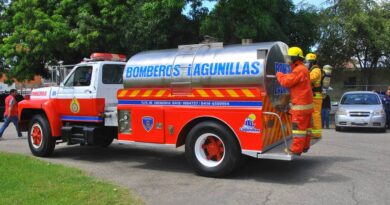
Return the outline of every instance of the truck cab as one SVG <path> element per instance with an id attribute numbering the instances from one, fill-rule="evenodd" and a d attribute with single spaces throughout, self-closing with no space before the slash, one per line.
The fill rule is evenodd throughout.
<path id="1" fill-rule="evenodd" d="M 19 103 L 19 108 L 20 130 L 28 132 L 28 139 L 30 148 L 34 155 L 41 156 L 48 156 L 54 149 L 56 142 L 66 142 L 69 144 L 83 144 L 107 146 L 112 142 L 117 132 L 117 125 L 116 110 L 117 102 L 116 92 L 123 87 L 123 70 L 125 66 L 126 57 L 122 55 L 102 53 L 93 53 L 91 57 L 76 65 L 69 74 L 59 86 L 49 87 L 34 89 L 31 93 L 30 100 L 25 100 Z"/>

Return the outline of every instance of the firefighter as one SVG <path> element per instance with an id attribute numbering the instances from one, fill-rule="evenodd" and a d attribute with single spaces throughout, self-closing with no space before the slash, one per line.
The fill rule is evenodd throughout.
<path id="1" fill-rule="evenodd" d="M 314 110 L 312 118 L 313 122 L 312 127 L 312 134 L 313 138 L 321 138 L 322 134 L 321 114 L 322 98 L 322 85 L 321 87 L 322 73 L 321 69 L 317 64 L 317 58 L 316 54 L 312 53 L 308 53 L 305 58 L 307 64 L 310 69 L 310 77 L 313 94 L 313 100 Z"/>
<path id="2" fill-rule="evenodd" d="M 309 71 L 303 63 L 304 58 L 303 53 L 301 49 L 297 47 L 291 47 L 288 51 L 288 55 L 290 59 L 289 64 L 291 65 L 292 71 L 290 74 L 284 74 L 280 72 L 276 72 L 276 77 L 282 86 L 290 89 L 291 101 L 292 105 L 290 111 L 292 116 L 293 130 L 293 141 L 290 148 L 288 152 L 292 154 L 299 155 L 303 152 L 307 152 L 310 146 L 311 132 L 310 134 L 311 124 L 311 119 L 313 111 L 313 95 L 311 87 L 310 80 Z"/>

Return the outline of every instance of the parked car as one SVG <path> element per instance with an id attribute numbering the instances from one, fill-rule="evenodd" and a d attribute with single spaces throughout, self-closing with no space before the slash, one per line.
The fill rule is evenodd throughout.
<path id="1" fill-rule="evenodd" d="M 336 102 L 332 101 L 331 104 L 331 106 L 330 115 L 334 115 L 335 114 L 338 107 L 338 102 Z"/>
<path id="2" fill-rule="evenodd" d="M 335 116 L 335 121 L 336 131 L 340 131 L 344 128 L 352 127 L 373 128 L 377 129 L 383 132 L 387 131 L 386 130 L 386 114 L 381 100 L 378 94 L 374 92 L 364 91 L 353 91 L 344 93 L 339 103 Z"/>
<path id="3" fill-rule="evenodd" d="M 6 97 L 10 94 L 6 92 L 4 92 L 0 94 L 0 121 L 3 121 L 5 108 L 5 101 Z M 19 102 L 23 100 L 25 98 L 21 95 L 19 93 L 16 97 L 17 102 Z"/>

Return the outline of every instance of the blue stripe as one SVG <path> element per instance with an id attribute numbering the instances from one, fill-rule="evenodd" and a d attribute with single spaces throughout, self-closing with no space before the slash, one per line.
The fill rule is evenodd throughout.
<path id="1" fill-rule="evenodd" d="M 62 115 L 61 120 L 65 121 L 69 120 L 74 121 L 103 121 L 103 118 L 99 117 L 82 116 L 63 116 Z"/>
<path id="2" fill-rule="evenodd" d="M 203 106 L 228 107 L 261 107 L 263 102 L 259 101 L 187 101 L 165 100 L 119 100 L 118 103 L 120 105 L 149 105 L 170 106 Z"/>

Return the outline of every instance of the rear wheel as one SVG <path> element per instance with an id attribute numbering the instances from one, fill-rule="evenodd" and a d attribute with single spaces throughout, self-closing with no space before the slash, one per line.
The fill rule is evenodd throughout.
<path id="1" fill-rule="evenodd" d="M 54 151 L 55 145 L 55 139 L 52 137 L 50 128 L 49 123 L 45 116 L 41 115 L 35 115 L 30 122 L 28 128 L 28 141 L 30 149 L 33 155 L 41 157 L 45 157 L 50 155 Z"/>
<path id="2" fill-rule="evenodd" d="M 197 173 L 203 176 L 214 177 L 222 177 L 232 172 L 239 164 L 241 157 L 240 147 L 234 135 L 224 126 L 218 123 L 209 121 L 197 124 L 189 133 L 186 139 L 185 150 L 186 157 L 189 163 Z"/>
<path id="3" fill-rule="evenodd" d="M 112 136 L 108 137 L 103 137 L 105 138 L 101 141 L 99 145 L 102 147 L 107 147 L 111 145 L 114 139 L 114 137 L 110 137 Z"/>

